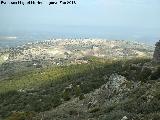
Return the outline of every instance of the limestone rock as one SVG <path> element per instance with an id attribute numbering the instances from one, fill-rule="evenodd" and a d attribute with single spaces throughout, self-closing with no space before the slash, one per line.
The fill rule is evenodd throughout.
<path id="1" fill-rule="evenodd" d="M 127 120 L 128 119 L 127 116 L 125 116 L 120 120 Z"/>
<path id="2" fill-rule="evenodd" d="M 157 63 L 160 63 L 160 39 L 159 42 L 157 42 L 155 46 L 156 46 L 155 49 L 153 57 L 153 61 Z"/>

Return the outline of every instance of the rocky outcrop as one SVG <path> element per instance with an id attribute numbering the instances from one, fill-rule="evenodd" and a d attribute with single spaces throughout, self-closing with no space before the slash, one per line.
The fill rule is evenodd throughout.
<path id="1" fill-rule="evenodd" d="M 112 105 L 114 105 L 118 103 L 126 98 L 126 94 L 133 88 L 134 88 L 134 83 L 130 81 L 128 81 L 125 77 L 120 75 L 116 73 L 114 73 L 107 77 L 108 78 L 108 82 L 100 87 L 101 88 L 96 89 L 90 93 L 86 94 L 85 93 L 85 97 L 83 100 L 79 100 L 79 98 L 76 98 L 70 99 L 70 101 L 64 103 L 51 111 L 48 111 L 40 114 L 40 118 L 43 120 L 46 120 L 48 116 L 53 119 L 61 120 L 63 119 L 68 120 L 98 120 L 96 119 L 104 120 L 108 118 L 104 115 L 98 116 L 96 117 L 91 115 L 104 111 L 103 110 L 109 111 L 107 110 L 110 109 L 111 109 Z M 128 118 L 125 113 L 120 113 L 120 115 L 119 120 L 127 120 Z M 65 119 L 64 117 L 65 114 Z"/>
<path id="2" fill-rule="evenodd" d="M 153 61 L 157 63 L 160 63 L 160 39 L 159 42 L 157 42 L 155 46 L 156 46 L 155 49 L 153 57 Z"/>

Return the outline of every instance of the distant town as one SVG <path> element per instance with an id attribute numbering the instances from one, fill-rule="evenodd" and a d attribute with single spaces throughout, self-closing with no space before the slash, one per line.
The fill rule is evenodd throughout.
<path id="1" fill-rule="evenodd" d="M 112 41 L 100 39 L 51 39 L 45 41 L 33 43 L 28 43 L 24 45 L 0 50 L 0 63 L 6 62 L 10 62 L 31 61 L 51 61 L 52 64 L 58 65 L 62 65 L 66 63 L 76 63 L 80 64 L 83 63 L 87 63 L 87 60 L 85 60 L 85 57 L 89 56 L 93 56 L 103 58 L 113 59 L 122 58 L 146 57 L 150 58 L 154 55 L 153 54 L 154 47 L 145 45 L 146 44 L 141 44 L 136 42 L 132 42 L 121 40 L 114 40 Z M 32 64 L 37 66 L 37 63 Z"/>

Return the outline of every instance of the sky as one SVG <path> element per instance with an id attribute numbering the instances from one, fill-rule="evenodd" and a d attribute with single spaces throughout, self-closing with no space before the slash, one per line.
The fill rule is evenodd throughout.
<path id="1" fill-rule="evenodd" d="M 16 30 L 22 31 L 43 30 L 56 32 L 61 33 L 69 33 L 82 34 L 87 36 L 87 34 L 91 36 L 95 34 L 95 37 L 106 36 L 106 37 L 113 36 L 118 39 L 118 37 L 129 39 L 129 38 L 136 39 L 141 38 L 152 37 L 152 40 L 159 39 L 160 31 L 160 0 L 76 0 L 77 5 L 48 5 L 49 1 L 59 1 L 57 0 L 43 0 L 43 5 L 4 5 L 0 4 L 0 32 L 9 31 L 11 32 Z M 2 0 L 9 2 L 12 0 Z M 25 3 L 29 0 L 23 0 Z"/>

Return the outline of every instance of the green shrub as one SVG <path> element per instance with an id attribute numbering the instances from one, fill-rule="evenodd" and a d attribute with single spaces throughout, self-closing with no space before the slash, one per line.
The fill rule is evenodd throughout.
<path id="1" fill-rule="evenodd" d="M 85 97 L 83 93 L 79 96 L 79 100 L 81 100 L 85 99 Z"/>
<path id="2" fill-rule="evenodd" d="M 78 115 L 78 112 L 75 110 L 70 110 L 69 113 L 69 115 Z"/>
<path id="3" fill-rule="evenodd" d="M 94 113 L 100 111 L 100 108 L 99 107 L 95 107 L 91 109 L 90 108 L 89 113 Z"/>
<path id="4" fill-rule="evenodd" d="M 63 101 L 67 101 L 71 99 L 71 96 L 69 91 L 64 91 L 62 94 L 62 98 L 65 100 Z"/>
<path id="5" fill-rule="evenodd" d="M 151 75 L 152 70 L 149 68 L 142 68 L 144 69 L 140 72 L 139 76 L 139 80 L 142 81 L 147 81 L 148 80 L 150 75 Z"/>
<path id="6" fill-rule="evenodd" d="M 81 89 L 79 85 L 76 85 L 75 89 L 74 87 L 74 92 L 76 97 L 80 96 L 81 92 Z"/>
<path id="7" fill-rule="evenodd" d="M 34 112 L 15 112 L 11 114 L 6 120 L 34 120 L 32 119 L 35 114 Z"/>

